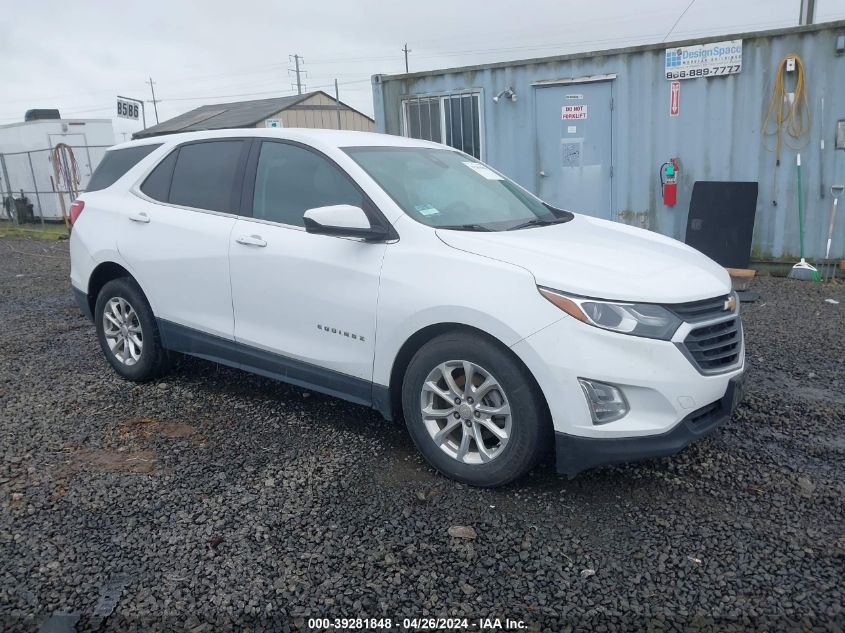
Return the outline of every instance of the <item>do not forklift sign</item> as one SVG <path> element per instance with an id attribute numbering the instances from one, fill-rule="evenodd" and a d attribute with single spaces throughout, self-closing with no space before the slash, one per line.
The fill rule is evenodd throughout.
<path id="1" fill-rule="evenodd" d="M 670 116 L 674 117 L 679 115 L 680 105 L 680 89 L 681 85 L 680 81 L 672 81 L 670 85 Z"/>
<path id="2" fill-rule="evenodd" d="M 562 120 L 583 120 L 588 118 L 587 113 L 587 105 L 564 105 L 562 108 Z"/>

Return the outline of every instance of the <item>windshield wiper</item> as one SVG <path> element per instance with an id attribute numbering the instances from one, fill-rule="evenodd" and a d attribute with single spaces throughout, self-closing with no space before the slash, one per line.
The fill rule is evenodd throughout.
<path id="1" fill-rule="evenodd" d="M 434 228 L 443 229 L 459 230 L 470 231 L 493 231 L 489 227 L 479 224 L 462 224 L 458 225 L 450 225 L 438 226 Z"/>
<path id="2" fill-rule="evenodd" d="M 506 230 L 510 231 L 529 227 L 538 226 L 546 226 L 560 223 L 567 221 L 563 219 L 547 220 L 539 218 L 534 218 L 524 222 L 511 227 Z"/>

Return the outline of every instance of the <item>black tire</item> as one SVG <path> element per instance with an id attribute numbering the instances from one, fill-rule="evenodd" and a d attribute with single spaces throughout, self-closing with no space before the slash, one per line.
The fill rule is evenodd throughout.
<path id="1" fill-rule="evenodd" d="M 135 280 L 129 277 L 122 277 L 107 282 L 100 291 L 97 298 L 94 315 L 98 341 L 105 357 L 119 375 L 130 381 L 141 382 L 155 379 L 166 373 L 172 363 L 171 354 L 161 346 L 161 339 L 156 320 L 143 292 Z M 137 316 L 137 321 L 140 325 L 142 346 L 139 357 L 130 366 L 119 359 L 108 343 L 104 324 L 106 320 L 104 314 L 110 301 L 119 298 L 129 304 Z"/>
<path id="2" fill-rule="evenodd" d="M 403 412 L 408 430 L 417 448 L 431 465 L 446 476 L 467 484 L 480 487 L 495 487 L 504 485 L 525 475 L 534 467 L 551 445 L 551 426 L 546 405 L 538 386 L 526 369 L 507 349 L 482 336 L 467 332 L 455 332 L 438 336 L 427 343 L 414 355 L 405 373 L 402 389 Z M 508 441 L 497 456 L 487 463 L 467 464 L 446 453 L 436 443 L 424 423 L 421 408 L 421 393 L 427 377 L 439 364 L 454 360 L 469 361 L 488 371 L 493 375 L 504 391 L 511 410 L 511 433 Z"/>

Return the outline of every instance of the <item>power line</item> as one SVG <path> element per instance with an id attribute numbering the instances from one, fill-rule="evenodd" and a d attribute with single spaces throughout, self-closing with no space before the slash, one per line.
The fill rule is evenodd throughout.
<path id="1" fill-rule="evenodd" d="M 490 48 L 463 50 L 457 50 L 433 51 L 434 54 L 424 55 L 430 57 L 479 52 L 496 52 L 514 50 L 537 49 L 548 48 L 577 43 L 597 43 L 624 40 L 636 40 L 647 36 L 644 35 L 573 41 L 557 41 L 553 43 L 505 48 Z M 373 55 L 375 56 L 340 58 L 322 58 L 310 59 L 310 64 L 329 64 L 365 61 L 388 61 L 395 58 L 391 55 Z M 576 28 L 561 31 L 560 27 L 550 28 L 545 31 L 551 30 L 559 37 L 564 37 L 566 33 L 578 33 L 583 32 L 583 25 L 596 22 L 606 22 L 606 18 L 595 18 L 597 19 L 579 20 L 576 24 Z M 623 20 L 627 18 L 644 17 L 665 13 L 664 9 L 652 11 L 631 13 L 615 16 L 615 20 Z M 524 29 L 509 29 L 505 31 L 485 32 L 485 38 L 497 34 L 515 33 L 524 34 Z M 453 41 L 462 37 L 460 33 L 444 38 L 415 42 L 419 45 L 434 41 Z M 788 20 L 779 20 L 777 24 L 787 24 L 792 22 Z M 710 32 L 717 29 L 708 29 L 689 32 Z M 766 24 L 758 22 L 751 25 L 762 26 Z M 652 34 L 651 36 L 663 35 L 662 31 L 658 34 Z M 732 29 L 738 25 L 731 25 Z"/>
<path id="2" fill-rule="evenodd" d="M 211 95 L 191 97 L 181 97 L 169 98 L 161 101 L 165 102 L 182 101 L 188 101 L 208 99 L 229 98 L 252 96 L 259 96 L 273 94 L 279 94 L 279 92 L 291 92 L 289 91 L 272 90 L 270 91 L 217 95 Z M 371 82 L 369 76 L 368 78 L 342 82 L 338 82 L 339 85 L 348 85 L 367 82 Z M 311 86 L 312 89 L 329 88 L 334 87 L 333 83 Z"/>
<path id="3" fill-rule="evenodd" d="M 212 79 L 220 77 L 237 76 L 275 72 L 287 65 L 282 62 L 259 66 L 252 65 L 248 67 L 232 68 L 225 71 L 206 75 L 187 75 L 172 77 L 166 77 L 167 80 L 172 81 L 188 82 L 189 83 L 193 80 L 199 80 Z"/>
<path id="4" fill-rule="evenodd" d="M 546 44 L 503 48 L 462 50 L 433 52 L 432 54 L 416 56 L 419 58 L 436 58 L 487 53 L 496 53 L 533 50 L 544 50 L 552 48 L 569 47 L 574 44 L 587 45 L 593 45 L 616 42 L 640 42 L 644 45 L 649 44 L 648 39 L 665 36 L 662 32 L 658 33 L 643 34 L 632 36 L 623 36 L 611 38 L 573 41 L 572 40 L 562 43 L 550 43 Z M 702 29 L 678 32 L 678 35 L 683 35 L 690 38 L 700 35 L 704 36 L 720 34 L 724 30 L 717 28 Z M 758 22 L 733 25 L 737 29 L 745 27 L 786 26 L 791 25 L 791 20 L 779 20 L 763 23 Z"/>
<path id="5" fill-rule="evenodd" d="M 574 45 L 599 45 L 620 42 L 641 42 L 646 45 L 648 39 L 655 38 L 665 38 L 672 33 L 666 34 L 662 32 L 596 39 L 574 40 L 510 47 L 468 49 L 456 50 L 432 51 L 426 54 L 415 55 L 415 59 L 431 59 L 489 53 L 503 53 L 521 51 L 532 51 L 565 48 L 569 49 Z M 387 61 L 394 60 L 395 56 L 387 56 L 338 59 L 322 59 L 312 60 L 310 64 L 317 64 L 352 63 L 374 61 Z M 791 20 L 782 19 L 773 21 L 736 24 L 732 25 L 732 29 L 772 27 L 779 27 L 791 25 Z M 678 32 L 677 34 L 690 38 L 700 35 L 705 36 L 724 32 L 723 28 L 715 27 L 707 29 L 696 29 Z"/>
<path id="6" fill-rule="evenodd" d="M 163 103 L 208 100 L 256 96 L 262 96 L 279 95 L 280 93 L 291 92 L 291 90 L 276 90 L 242 93 L 209 95 L 189 97 L 176 97 L 164 99 L 156 99 L 156 103 Z M 103 107 L 94 106 L 88 107 L 79 106 L 72 109 L 61 111 L 65 114 L 87 113 L 96 112 L 113 111 L 113 106 Z M 338 82 L 338 86 L 347 86 L 371 82 L 370 77 L 365 78 Z M 311 89 L 317 89 L 330 88 L 334 87 L 334 82 L 312 86 Z M 13 119 L 5 119 L 2 121 L 11 123 L 19 121 L 18 117 Z"/>
<path id="7" fill-rule="evenodd" d="M 167 99 L 166 102 L 171 102 L 190 101 L 207 99 L 230 98 L 250 96 L 274 95 L 283 92 L 290 92 L 293 90 L 282 90 L 276 89 L 267 91 L 246 93 L 242 93 L 219 95 L 211 95 L 191 97 L 176 97 Z"/>
<path id="8" fill-rule="evenodd" d="M 640 40 L 662 36 L 665 40 L 674 31 L 670 29 L 668 34 L 656 33 L 612 38 L 581 40 L 502 48 L 488 48 L 436 51 L 425 54 L 415 55 L 415 59 L 428 59 L 489 53 L 502 53 L 520 51 L 541 50 L 565 47 L 569 48 L 573 45 L 587 45 Z M 250 67 L 246 70 L 231 69 L 230 71 L 205 75 L 194 75 L 178 77 L 166 77 L 165 81 L 179 81 L 179 83 L 192 83 L 191 79 L 199 80 L 203 79 L 222 78 L 236 75 L 269 73 L 285 65 L 280 63 L 262 66 L 261 68 Z M 0 101 L 0 105 L 9 105 L 17 103 L 27 103 L 87 95 L 116 94 L 114 89 L 68 93 L 12 99 Z M 311 60 L 310 64 L 330 64 L 341 63 L 352 64 L 365 62 L 390 61 L 396 58 L 392 55 Z M 737 30 L 747 27 L 787 26 L 792 24 L 792 19 L 763 22 L 732 24 L 731 28 Z M 680 31 L 676 34 L 691 37 L 701 34 L 709 34 L 725 30 L 715 27 L 710 29 L 696 29 L 685 31 Z M 676 28 L 684 14 L 682 12 L 672 29 Z M 318 77 L 329 79 L 334 75 L 325 75 Z M 120 90 L 130 90 L 129 85 Z M 693 5 L 693 0 L 684 13 Z M 838 17 L 833 14 L 824 17 Z"/>
<path id="9" fill-rule="evenodd" d="M 539 51 L 574 46 L 585 49 L 592 45 L 628 41 L 639 41 L 647 44 L 649 39 L 662 37 L 663 42 L 673 34 L 675 29 L 696 1 L 691 0 L 667 33 L 658 33 L 602 39 L 572 40 L 562 43 L 537 44 L 513 47 L 468 49 L 447 51 L 434 51 L 424 54 L 415 54 L 415 59 L 439 59 L 451 57 L 524 51 Z M 174 97 L 164 101 L 191 101 L 279 94 L 279 90 L 270 90 L 262 92 L 251 92 L 190 97 Z M 0 105 L 9 105 L 23 102 L 44 101 L 66 97 L 79 97 L 85 95 L 115 94 L 115 90 L 103 90 L 81 93 L 77 92 L 47 97 L 32 97 L 3 101 Z M 378 56 L 337 59 L 324 59 L 312 60 L 312 63 L 322 64 L 341 63 L 354 64 L 358 63 L 396 60 L 395 55 Z M 730 28 L 736 32 L 748 27 L 759 29 L 771 26 L 782 26 L 791 25 L 792 20 L 778 20 L 774 21 L 737 24 L 732 24 Z M 723 28 L 716 27 L 708 29 L 694 29 L 676 32 L 676 37 L 693 37 L 698 35 L 724 32 Z M 257 74 L 270 72 L 284 64 L 272 64 L 255 68 L 237 74 Z M 97 112 L 111 110 L 111 107 L 94 107 L 65 111 L 69 113 L 80 112 Z M 231 76 L 228 72 L 203 76 L 192 75 L 194 79 L 222 77 Z M 342 85 L 370 82 L 368 78 L 338 83 Z M 331 88 L 334 84 L 312 85 L 312 89 Z M 150 78 L 151 92 L 154 96 L 154 83 Z M 163 101 L 153 97 L 154 106 Z M 263 81 L 243 85 L 247 87 Z M 329 79 L 331 75 L 317 77 Z M 171 77 L 165 81 L 175 81 Z M 19 119 L 7 119 L 12 122 Z M 227 85 L 229 89 L 235 86 Z M 298 55 L 300 62 L 302 57 Z"/>
<path id="10" fill-rule="evenodd" d="M 83 114 L 108 111 L 113 113 L 114 109 L 113 105 L 107 107 L 93 108 L 85 108 L 69 110 L 62 110 L 62 115 L 72 114 Z M 22 118 L 18 117 L 10 118 L 0 120 L 0 124 L 15 123 L 22 122 Z M 79 117 L 70 117 L 74 119 Z"/>
<path id="11" fill-rule="evenodd" d="M 606 17 L 578 20 L 574 28 L 562 30 L 558 24 L 544 29 L 532 29 L 532 33 L 535 37 L 538 32 L 552 32 L 559 37 L 565 32 L 578 33 L 583 32 L 583 24 L 599 23 L 604 24 L 608 21 Z M 366 57 L 346 58 L 318 58 L 310 59 L 310 64 L 337 63 L 364 61 L 385 61 L 395 59 L 390 55 L 375 55 Z M 630 18 L 646 18 L 653 15 L 662 15 L 666 12 L 664 8 L 650 11 L 638 11 L 626 14 L 615 15 L 614 20 L 619 21 L 624 21 Z M 446 37 L 415 40 L 417 46 L 440 42 L 452 42 L 463 37 L 462 34 L 457 33 Z M 490 37 L 512 34 L 525 34 L 525 28 L 491 31 L 484 31 L 485 40 L 489 41 Z"/>
<path id="12" fill-rule="evenodd" d="M 608 21 L 606 14 L 599 17 L 591 18 L 581 18 L 568 24 L 571 28 L 561 28 L 562 24 L 556 23 L 549 24 L 544 28 L 537 29 L 533 24 L 530 30 L 534 37 L 542 33 L 554 33 L 557 37 L 567 32 L 574 33 L 582 33 L 586 24 L 599 24 L 604 28 Z M 620 23 L 625 23 L 638 18 L 650 21 L 653 16 L 665 15 L 665 8 L 644 11 L 639 8 L 637 3 L 633 2 L 629 5 L 637 7 L 635 11 L 628 13 L 622 13 L 614 14 L 613 21 Z M 492 39 L 502 41 L 506 36 L 523 35 L 527 29 L 523 26 L 519 28 L 510 28 L 502 30 L 483 32 L 484 39 L 488 41 Z M 434 38 L 427 38 L 420 40 L 415 39 L 415 44 L 419 47 L 434 43 L 449 42 L 456 40 L 454 35 Z"/>
<path id="13" fill-rule="evenodd" d="M 673 24 L 672 26 L 666 34 L 661 41 L 665 42 L 666 40 L 687 12 L 693 5 L 695 2 L 695 0 L 691 0 L 689 4 L 679 16 Z"/>

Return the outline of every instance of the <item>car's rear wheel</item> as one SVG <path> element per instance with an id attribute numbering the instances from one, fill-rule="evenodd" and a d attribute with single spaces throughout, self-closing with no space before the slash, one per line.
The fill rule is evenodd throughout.
<path id="1" fill-rule="evenodd" d="M 543 399 L 535 383 L 527 371 L 507 350 L 477 334 L 457 332 L 439 336 L 422 347 L 411 360 L 404 378 L 402 396 L 404 417 L 413 440 L 428 462 L 447 476 L 472 485 L 487 487 L 503 485 L 524 475 L 534 467 L 548 445 L 550 427 Z"/>
<path id="2" fill-rule="evenodd" d="M 170 355 L 161 345 L 161 339 L 154 315 L 141 289 L 132 278 L 123 277 L 106 282 L 98 295 L 95 308 L 95 321 L 99 343 L 104 354 L 111 365 L 124 378 L 134 381 L 144 381 L 159 377 L 169 369 L 171 363 Z"/>

